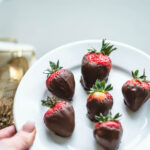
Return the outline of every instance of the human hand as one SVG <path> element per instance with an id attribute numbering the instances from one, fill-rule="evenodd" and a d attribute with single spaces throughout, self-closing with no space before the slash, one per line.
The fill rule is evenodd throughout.
<path id="1" fill-rule="evenodd" d="M 30 122 L 27 122 L 16 134 L 16 129 L 14 125 L 11 126 L 3 129 L 1 130 L 0 131 L 0 150 L 25 150 L 29 149 L 31 145 L 32 145 L 35 138 L 36 132 L 36 130 L 34 124 Z"/>

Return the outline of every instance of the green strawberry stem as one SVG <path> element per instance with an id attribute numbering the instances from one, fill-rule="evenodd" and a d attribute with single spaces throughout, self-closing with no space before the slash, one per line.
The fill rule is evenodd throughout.
<path id="1" fill-rule="evenodd" d="M 47 99 L 45 100 L 41 100 L 43 106 L 46 106 L 51 108 L 55 106 L 57 102 L 56 98 L 52 97 L 47 97 Z"/>
<path id="2" fill-rule="evenodd" d="M 89 49 L 87 50 L 91 53 L 103 53 L 101 54 L 108 55 L 109 56 L 111 52 L 117 49 L 118 48 L 114 47 L 114 45 L 109 44 L 111 43 L 106 42 L 106 39 L 103 39 L 102 42 L 102 46 L 100 51 L 97 51 L 94 47 L 93 49 Z"/>
<path id="3" fill-rule="evenodd" d="M 88 93 L 91 94 L 97 92 L 104 92 L 111 91 L 113 88 L 111 84 L 110 84 L 106 86 L 106 82 L 105 81 L 101 81 L 97 79 L 95 83 L 92 87 Z"/>
<path id="4" fill-rule="evenodd" d="M 146 80 L 147 76 L 145 74 L 145 68 L 143 71 L 143 75 L 139 76 L 139 70 L 136 70 L 134 73 L 132 70 L 132 77 L 137 80 L 141 82 L 146 81 L 146 82 L 150 82 L 150 81 Z"/>
<path id="5" fill-rule="evenodd" d="M 119 121 L 118 118 L 120 118 L 122 115 L 118 113 L 113 117 L 112 118 L 112 114 L 110 111 L 107 116 L 103 116 L 103 115 L 101 112 L 99 116 L 95 116 L 95 119 L 101 123 L 103 122 L 110 121 Z"/>
<path id="6" fill-rule="evenodd" d="M 49 68 L 43 73 L 48 75 L 46 76 L 48 77 L 55 72 L 63 68 L 64 67 L 59 66 L 59 61 L 58 59 L 57 63 L 55 63 L 51 61 L 49 61 L 50 68 Z"/>

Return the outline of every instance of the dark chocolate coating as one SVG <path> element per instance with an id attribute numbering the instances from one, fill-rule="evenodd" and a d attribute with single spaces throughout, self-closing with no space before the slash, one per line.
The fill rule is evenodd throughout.
<path id="1" fill-rule="evenodd" d="M 45 125 L 46 123 L 47 128 L 51 130 L 58 135 L 63 137 L 67 137 L 71 136 L 74 130 L 75 124 L 75 117 L 74 110 L 73 106 L 69 103 L 67 103 L 63 108 L 50 115 L 45 117 L 44 120 Z"/>
<path id="2" fill-rule="evenodd" d="M 122 127 L 118 129 L 114 128 L 107 127 L 105 126 L 101 126 L 100 128 L 94 129 L 94 136 L 99 145 L 100 145 L 106 149 L 107 150 L 117 150 L 119 147 L 121 139 L 123 132 L 123 131 Z"/>
<path id="3" fill-rule="evenodd" d="M 82 76 L 80 81 L 82 85 L 85 89 L 86 90 L 90 90 L 90 89 L 93 85 L 98 78 L 101 81 L 105 80 L 106 82 L 108 79 L 109 74 L 110 70 L 105 66 L 101 65 L 91 62 L 89 62 L 89 61 L 86 57 L 85 55 L 82 60 L 82 64 L 81 68 Z"/>
<path id="4" fill-rule="evenodd" d="M 127 84 L 125 83 L 122 88 L 122 92 L 124 97 L 124 101 L 127 107 L 133 111 L 137 111 L 142 105 L 144 103 L 150 98 L 150 89 L 143 88 L 143 87 L 137 84 L 133 85 L 134 84 Z"/>
<path id="5" fill-rule="evenodd" d="M 87 106 L 88 113 L 88 117 L 93 121 L 97 121 L 95 119 L 96 114 L 98 117 L 101 112 L 105 117 L 109 112 L 109 111 L 112 107 L 113 103 L 113 98 L 111 99 L 105 99 L 100 101 L 96 99 L 92 99 L 88 101 L 86 106 Z"/>
<path id="6" fill-rule="evenodd" d="M 74 94 L 75 87 L 75 83 L 74 76 L 72 72 L 66 69 L 66 70 L 57 75 L 55 78 L 53 78 L 48 88 L 50 92 L 51 92 L 56 96 L 60 98 L 67 99 L 67 100 L 71 100 Z"/>

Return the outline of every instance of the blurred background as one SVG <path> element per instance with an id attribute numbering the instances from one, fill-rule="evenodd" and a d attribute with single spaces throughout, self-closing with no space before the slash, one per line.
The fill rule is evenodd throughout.
<path id="1" fill-rule="evenodd" d="M 93 39 L 99 39 L 104 38 L 125 43 L 141 49 L 146 52 L 150 54 L 149 46 L 150 40 L 150 1 L 148 0 L 0 0 L 0 37 L 14 37 L 20 42 L 29 44 L 33 45 L 36 49 L 36 54 L 37 58 L 41 57 L 45 53 L 61 45 L 71 42 L 80 40 Z"/>
<path id="2" fill-rule="evenodd" d="M 150 41 L 150 0 L 0 0 L 0 129 L 13 124 L 13 110 L 12 112 L 14 98 L 17 87 L 21 79 L 32 63 L 36 54 L 36 60 L 47 52 L 57 47 L 67 43 L 81 40 L 94 39 L 100 39 L 105 38 L 109 40 L 118 41 L 128 44 L 140 49 L 150 55 L 149 45 Z M 10 41 L 12 42 L 5 42 Z"/>

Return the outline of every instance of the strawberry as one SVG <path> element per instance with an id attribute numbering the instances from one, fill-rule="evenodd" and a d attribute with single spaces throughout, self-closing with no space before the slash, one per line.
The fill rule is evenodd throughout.
<path id="1" fill-rule="evenodd" d="M 42 105 L 50 107 L 47 111 L 44 116 L 44 122 L 48 129 L 49 129 L 55 133 L 56 134 L 63 137 L 68 137 L 72 135 L 75 125 L 75 119 L 74 110 L 73 106 L 69 103 L 64 101 L 55 101 L 57 100 L 53 97 L 47 97 L 47 100 L 42 100 Z"/>
<path id="2" fill-rule="evenodd" d="M 111 69 L 112 65 L 111 60 L 109 57 L 110 53 L 115 50 L 116 50 L 113 45 L 109 45 L 111 44 L 104 41 L 106 40 L 103 40 L 102 43 L 102 47 L 100 51 L 98 51 L 95 49 L 88 49 L 89 52 L 86 54 L 84 56 L 82 60 L 82 66 L 81 68 L 82 76 L 80 81 L 83 86 L 86 90 L 90 90 L 90 89 L 98 78 L 101 81 L 105 80 L 106 82 L 108 79 L 109 73 Z"/>
<path id="3" fill-rule="evenodd" d="M 49 63 L 50 65 L 50 69 L 47 69 L 45 73 L 47 74 L 46 87 L 47 85 L 48 90 L 54 94 L 56 96 L 64 99 L 71 100 L 74 94 L 75 87 L 75 83 L 74 76 L 72 72 L 59 66 L 59 60 L 58 60 L 56 65 L 55 63 L 50 61 Z"/>
<path id="4" fill-rule="evenodd" d="M 105 118 L 101 113 L 100 115 L 95 117 L 97 121 L 99 121 L 100 122 L 96 123 L 94 130 L 94 136 L 99 145 L 101 145 L 104 149 L 109 150 L 116 150 L 120 147 L 119 146 L 123 132 L 122 126 L 120 122 L 119 120 L 118 122 L 118 118 L 121 116 L 118 112 L 113 118 L 111 113 L 109 113 Z"/>
<path id="5" fill-rule="evenodd" d="M 113 102 L 113 97 L 111 95 L 108 91 L 112 90 L 113 88 L 110 83 L 106 88 L 105 85 L 106 85 L 105 81 L 102 81 L 102 82 L 98 80 L 97 79 L 95 83 L 89 92 L 90 94 L 87 99 L 87 103 L 86 107 L 87 105 L 88 114 L 89 118 L 93 121 L 97 121 L 95 119 L 95 115 L 99 115 L 101 113 L 106 116 L 111 108 L 112 108 Z"/>
<path id="6" fill-rule="evenodd" d="M 139 70 L 134 71 L 136 72 L 132 72 L 133 79 L 132 80 L 128 80 L 122 87 L 122 92 L 124 97 L 124 101 L 127 107 L 133 111 L 137 111 L 150 97 L 150 86 L 149 81 L 146 80 L 145 69 L 143 75 L 141 76 L 139 76 Z"/>

